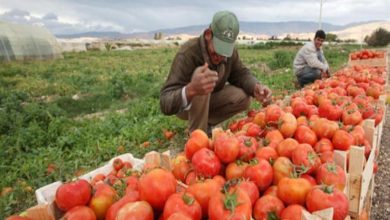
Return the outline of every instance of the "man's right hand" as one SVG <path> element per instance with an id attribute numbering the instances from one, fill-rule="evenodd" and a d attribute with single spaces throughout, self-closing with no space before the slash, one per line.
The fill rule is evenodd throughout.
<path id="1" fill-rule="evenodd" d="M 321 71 L 321 79 L 327 78 L 331 77 L 330 76 L 329 70 L 325 71 Z"/>
<path id="2" fill-rule="evenodd" d="M 211 93 L 216 85 L 216 83 L 218 79 L 218 73 L 215 71 L 209 69 L 207 63 L 206 63 L 202 66 L 200 66 L 196 68 L 193 74 L 191 81 L 186 87 L 187 101 L 191 101 L 192 97 L 200 95 L 206 95 Z"/>

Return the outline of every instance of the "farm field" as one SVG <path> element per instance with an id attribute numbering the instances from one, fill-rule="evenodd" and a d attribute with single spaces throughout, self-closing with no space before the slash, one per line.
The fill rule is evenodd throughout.
<path id="1" fill-rule="evenodd" d="M 64 59 L 52 61 L 4 62 L 0 67 L 0 171 L 1 175 L 0 220 L 11 214 L 20 212 L 36 204 L 34 190 L 57 180 L 69 180 L 98 167 L 116 155 L 128 152 L 139 158 L 149 151 L 156 150 L 161 152 L 170 149 L 176 151 L 182 150 L 187 137 L 186 124 L 174 116 L 163 116 L 159 108 L 159 91 L 168 73 L 172 61 L 178 48 L 162 48 L 158 49 L 144 49 L 129 51 L 111 51 L 103 52 L 93 51 L 78 53 L 64 53 Z M 275 98 L 279 99 L 295 90 L 293 82 L 294 78 L 291 67 L 293 58 L 300 46 L 282 46 L 278 45 L 264 46 L 241 46 L 238 50 L 243 61 L 261 81 L 272 89 Z M 326 45 L 324 51 L 332 70 L 337 70 L 347 63 L 348 54 L 360 46 L 332 46 Z M 173 138 L 167 139 L 164 135 L 165 130 L 175 133 Z M 259 104 L 253 103 L 251 108 L 260 108 Z"/>

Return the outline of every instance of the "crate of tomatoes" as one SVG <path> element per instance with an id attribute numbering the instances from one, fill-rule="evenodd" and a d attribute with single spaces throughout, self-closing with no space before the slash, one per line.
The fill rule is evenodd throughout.
<path id="1" fill-rule="evenodd" d="M 359 51 L 353 52 L 349 54 L 349 58 L 348 65 L 351 66 L 360 65 L 364 66 L 377 67 L 384 67 L 388 65 L 387 55 L 385 50 L 370 50 L 367 49 Z"/>

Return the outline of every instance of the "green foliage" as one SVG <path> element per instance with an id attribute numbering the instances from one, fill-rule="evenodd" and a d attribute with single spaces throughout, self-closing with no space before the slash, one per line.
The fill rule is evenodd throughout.
<path id="1" fill-rule="evenodd" d="M 326 36 L 326 41 L 331 42 L 339 42 L 338 36 L 336 34 L 328 33 Z"/>
<path id="2" fill-rule="evenodd" d="M 283 50 L 279 50 L 274 53 L 273 58 L 268 64 L 270 68 L 274 70 L 276 69 L 290 67 L 292 66 L 292 62 L 294 58 L 295 54 L 292 52 Z"/>
<path id="3" fill-rule="evenodd" d="M 288 40 L 285 40 L 281 41 L 270 41 L 257 43 L 253 45 L 249 46 L 240 46 L 247 49 L 254 49 L 267 50 L 276 48 L 281 47 L 294 47 L 304 45 L 300 42 L 297 42 Z"/>
<path id="4" fill-rule="evenodd" d="M 390 32 L 385 29 L 381 28 L 379 28 L 373 32 L 370 36 L 366 36 L 364 40 L 369 46 L 378 47 L 382 47 L 388 45 L 390 42 Z"/>

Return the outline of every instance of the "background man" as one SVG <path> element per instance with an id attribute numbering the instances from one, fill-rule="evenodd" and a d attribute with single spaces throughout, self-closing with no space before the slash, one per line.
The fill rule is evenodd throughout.
<path id="1" fill-rule="evenodd" d="M 293 65 L 294 71 L 298 81 L 301 87 L 309 83 L 313 82 L 317 79 L 325 78 L 330 76 L 329 67 L 326 59 L 321 48 L 326 36 L 325 32 L 322 30 L 318 30 L 315 34 L 314 40 L 304 45 L 298 52 L 294 60 Z"/>

